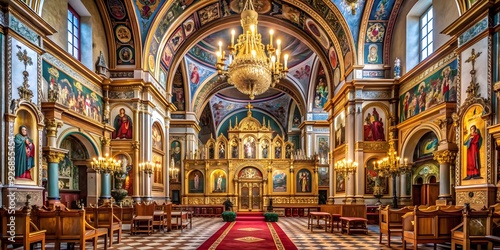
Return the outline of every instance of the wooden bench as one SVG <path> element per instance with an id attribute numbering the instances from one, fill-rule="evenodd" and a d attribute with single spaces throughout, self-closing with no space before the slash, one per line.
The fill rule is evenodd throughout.
<path id="1" fill-rule="evenodd" d="M 172 207 L 172 203 L 163 203 L 165 204 L 156 205 L 155 207 L 156 211 L 161 211 L 163 214 L 163 226 L 167 228 L 167 231 L 171 231 L 172 229 Z"/>
<path id="2" fill-rule="evenodd" d="M 2 249 L 7 249 L 8 245 L 11 244 L 15 245 L 18 244 L 22 245 L 24 249 L 32 249 L 30 245 L 39 242 L 41 243 L 41 249 L 45 250 L 45 230 L 39 230 L 34 223 L 30 220 L 30 210 L 26 206 L 21 209 L 23 210 L 10 211 L 6 209 L 1 208 L 0 211 L 1 235 Z"/>
<path id="3" fill-rule="evenodd" d="M 55 210 L 46 210 L 38 208 L 34 208 L 32 214 L 33 220 L 38 228 L 46 231 L 46 242 L 54 242 L 56 250 L 60 250 L 60 243 L 64 242 L 71 243 L 80 243 L 80 249 L 85 249 L 86 241 L 92 241 L 93 243 L 94 250 L 97 250 L 97 241 L 99 237 L 104 236 L 104 249 L 107 249 L 108 245 L 107 240 L 107 230 L 104 228 L 95 228 L 86 222 L 85 210 L 72 210 L 66 209 L 62 211 L 60 207 L 56 207 Z"/>
<path id="4" fill-rule="evenodd" d="M 325 232 L 327 232 L 328 227 L 331 226 L 332 220 L 332 216 L 330 213 L 326 212 L 311 212 L 310 214 L 309 212 L 308 223 L 308 229 L 310 228 L 312 233 L 314 227 L 319 228 L 321 228 L 321 224 L 320 226 L 319 222 L 322 219 L 324 219 L 324 224 Z M 316 220 L 316 226 L 314 222 L 314 221 Z"/>
<path id="5" fill-rule="evenodd" d="M 173 205 L 173 210 L 182 211 L 191 211 L 191 215 L 193 216 L 200 217 L 220 217 L 222 213 L 224 210 L 224 206 L 222 205 L 213 205 L 207 204 L 209 205 Z"/>
<path id="6" fill-rule="evenodd" d="M 388 245 L 390 248 L 391 240 L 391 235 L 402 235 L 403 230 L 402 221 L 402 216 L 407 213 L 413 211 L 413 207 L 406 207 L 399 209 L 393 209 L 388 205 L 384 207 L 381 206 L 379 210 L 380 211 L 379 216 L 379 222 L 380 230 L 379 239 L 379 243 L 382 244 L 383 234 L 387 235 L 387 239 Z"/>
<path id="7" fill-rule="evenodd" d="M 413 244 L 414 248 L 417 248 L 418 244 L 427 243 L 433 243 L 436 250 L 436 243 L 451 242 L 451 230 L 457 226 L 462 222 L 462 209 L 448 209 L 442 210 L 438 207 L 430 209 L 420 210 L 416 206 L 413 212 L 409 212 L 402 216 L 403 232 L 403 249 L 405 249 L 408 242 Z"/>
<path id="8" fill-rule="evenodd" d="M 451 242 L 451 248 L 456 250 L 456 245 L 461 245 L 463 250 L 467 250 L 471 249 L 471 245 L 477 245 L 477 249 L 481 249 L 481 245 L 488 246 L 488 239 L 484 236 L 488 235 L 491 230 L 489 224 L 493 209 L 488 209 L 476 211 L 471 210 L 467 203 L 463 211 L 463 221 L 456 227 L 451 230 L 452 237 Z"/>
<path id="9" fill-rule="evenodd" d="M 357 217 L 340 217 L 341 225 L 341 231 L 343 234 L 344 230 L 347 234 L 351 234 L 351 232 L 361 232 L 367 234 L 368 234 L 367 225 L 367 221 L 369 221 L 365 218 Z"/>
<path id="10" fill-rule="evenodd" d="M 181 233 L 183 229 L 188 227 L 188 224 L 192 229 L 192 222 L 188 211 L 172 211 L 171 214 L 171 226 L 172 228 L 181 229 Z"/>

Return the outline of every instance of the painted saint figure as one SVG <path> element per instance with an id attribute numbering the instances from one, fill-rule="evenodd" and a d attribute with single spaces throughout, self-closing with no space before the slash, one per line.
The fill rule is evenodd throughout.
<path id="1" fill-rule="evenodd" d="M 216 182 L 216 187 L 215 191 L 218 191 L 222 192 L 223 191 L 222 188 L 222 175 L 219 175 L 219 176 Z"/>
<path id="2" fill-rule="evenodd" d="M 131 117 L 126 114 L 125 113 L 125 109 L 121 108 L 118 115 L 115 117 L 114 122 L 114 126 L 115 130 L 113 133 L 113 139 L 132 139 L 132 121 Z"/>
<path id="3" fill-rule="evenodd" d="M 466 159 L 466 172 L 467 176 L 463 180 L 476 179 L 481 179 L 480 172 L 480 150 L 482 143 L 482 137 L 479 130 L 477 128 L 475 124 L 470 127 L 470 132 L 468 136 L 464 139 L 464 144 L 467 148 Z"/>
<path id="4" fill-rule="evenodd" d="M 20 126 L 19 133 L 15 136 L 14 140 L 15 144 L 15 178 L 32 179 L 30 169 L 35 166 L 35 147 L 32 139 L 28 135 L 27 126 Z"/>
<path id="5" fill-rule="evenodd" d="M 199 189 L 199 177 L 198 173 L 195 173 L 194 180 L 194 189 L 197 190 Z"/>

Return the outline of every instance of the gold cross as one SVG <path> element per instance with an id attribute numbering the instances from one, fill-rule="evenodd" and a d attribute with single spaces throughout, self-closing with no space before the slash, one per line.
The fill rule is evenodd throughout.
<path id="1" fill-rule="evenodd" d="M 248 103 L 245 107 L 250 110 L 251 109 L 253 108 L 253 105 L 250 103 Z"/>
<path id="2" fill-rule="evenodd" d="M 464 62 L 468 63 L 471 62 L 472 66 L 471 74 L 474 74 L 475 72 L 474 66 L 475 64 L 476 59 L 483 53 L 481 52 L 475 53 L 475 49 L 473 48 L 471 52 L 471 56 Z"/>

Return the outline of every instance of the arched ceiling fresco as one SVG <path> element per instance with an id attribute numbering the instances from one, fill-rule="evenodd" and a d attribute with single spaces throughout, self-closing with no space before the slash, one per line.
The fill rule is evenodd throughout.
<path id="1" fill-rule="evenodd" d="M 299 115 L 301 120 L 306 119 L 320 120 L 328 118 L 322 108 L 323 103 L 333 95 L 335 89 L 341 86 L 347 74 L 351 74 L 354 65 L 373 64 L 368 70 L 363 70 L 363 78 L 380 78 L 383 74 L 383 65 L 388 63 L 388 44 L 391 38 L 391 30 L 402 0 L 358 0 L 358 6 L 353 10 L 347 0 L 285 0 L 281 1 L 263 0 L 254 0 L 254 5 L 259 14 L 259 31 L 263 36 L 263 44 L 268 42 L 268 29 L 273 28 L 284 43 L 284 51 L 291 55 L 288 77 L 269 92 L 257 97 L 252 103 L 256 109 L 260 109 L 286 130 L 292 119 Z M 177 103 L 182 103 L 183 107 L 178 109 L 178 114 L 188 111 L 197 113 L 198 119 L 210 117 L 210 122 L 216 131 L 221 120 L 227 120 L 250 101 L 247 97 L 239 93 L 230 85 L 218 78 L 214 69 L 216 45 L 218 40 L 229 41 L 230 29 L 234 28 L 240 31 L 239 18 L 240 9 L 246 0 L 137 0 L 130 2 L 122 0 L 99 0 L 112 24 L 109 32 L 115 41 L 112 51 L 116 51 L 114 61 L 123 68 L 128 65 L 121 60 L 120 49 L 127 45 L 134 53 L 143 55 L 138 64 L 152 75 L 167 93 L 171 93 Z M 115 31 L 124 26 L 132 32 L 131 41 L 126 44 L 118 37 L 120 33 Z M 222 113 L 222 117 L 214 117 L 218 110 L 212 106 L 222 100 L 226 107 L 235 107 Z M 126 17 L 125 21 L 116 20 L 115 16 Z M 129 61 L 129 67 L 136 67 Z"/>

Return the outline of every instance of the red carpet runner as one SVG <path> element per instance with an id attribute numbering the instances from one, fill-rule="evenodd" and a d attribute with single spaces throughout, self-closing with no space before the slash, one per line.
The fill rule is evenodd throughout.
<path id="1" fill-rule="evenodd" d="M 264 222 L 263 219 L 259 221 L 239 221 L 227 223 L 197 249 L 203 250 L 208 249 L 219 250 L 230 249 L 234 250 L 257 249 L 280 249 L 293 250 L 297 248 L 279 226 L 273 222 Z"/>

